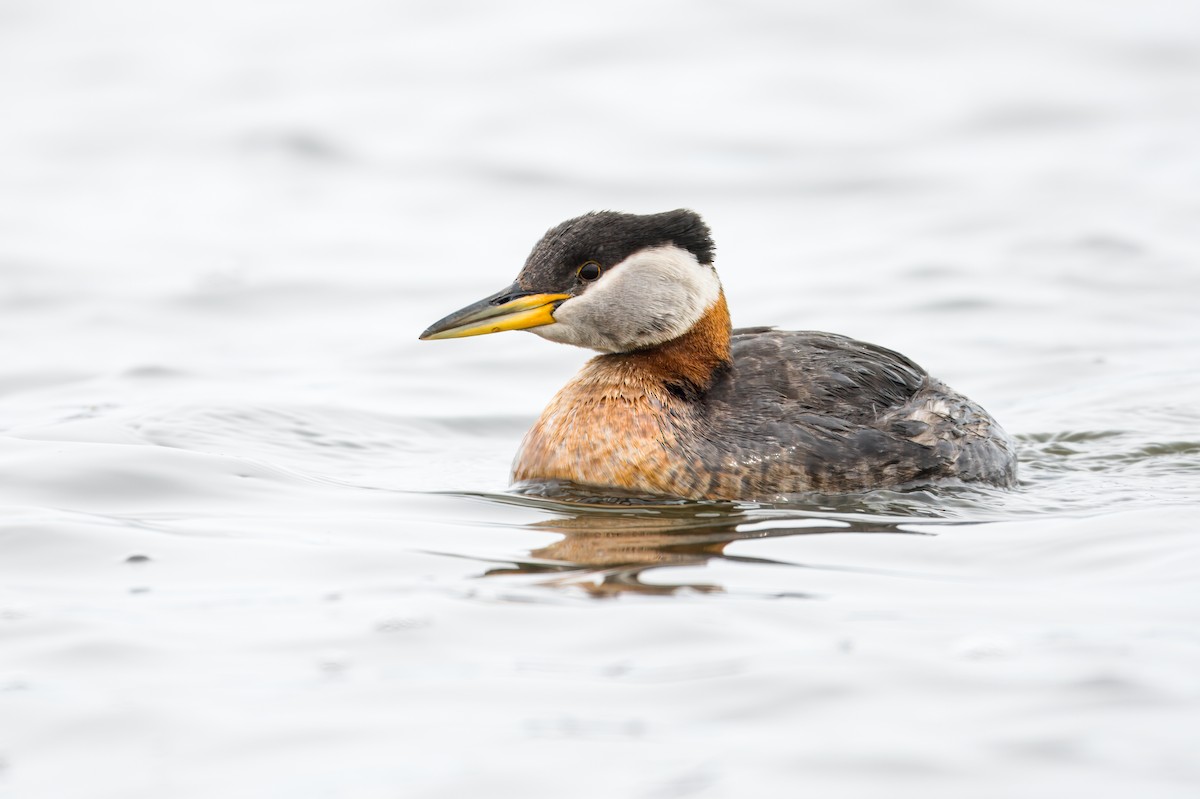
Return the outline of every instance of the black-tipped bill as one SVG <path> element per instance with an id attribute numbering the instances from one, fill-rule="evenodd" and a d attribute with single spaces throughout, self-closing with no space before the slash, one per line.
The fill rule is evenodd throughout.
<path id="1" fill-rule="evenodd" d="M 499 292 L 451 314 L 432 325 L 421 334 L 420 340 L 446 339 L 488 334 L 509 330 L 520 330 L 554 323 L 553 311 L 562 301 L 571 298 L 569 294 L 532 293 L 520 290 L 515 284 Z"/>

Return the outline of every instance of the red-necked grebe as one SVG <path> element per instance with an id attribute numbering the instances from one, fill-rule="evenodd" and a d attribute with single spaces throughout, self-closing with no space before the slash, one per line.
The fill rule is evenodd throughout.
<path id="1" fill-rule="evenodd" d="M 590 213 L 555 226 L 537 243 L 514 284 L 431 325 L 420 338 L 441 340 L 525 328 L 549 340 L 601 351 L 555 396 L 524 439 L 513 464 L 513 483 L 567 481 L 586 486 L 694 499 L 765 500 L 806 492 L 845 493 L 950 479 L 1008 486 L 1015 482 L 1016 458 L 1013 443 L 984 409 L 932 378 L 910 359 L 887 349 L 830 333 L 778 331 L 768 327 L 733 329 L 713 259 L 713 244 L 707 226 L 695 212 L 680 210 L 657 214 Z"/>

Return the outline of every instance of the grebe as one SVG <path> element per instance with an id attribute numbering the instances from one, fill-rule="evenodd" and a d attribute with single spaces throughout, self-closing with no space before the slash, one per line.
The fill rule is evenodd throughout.
<path id="1" fill-rule="evenodd" d="M 525 437 L 512 466 L 513 484 L 564 481 L 590 487 L 693 499 L 770 500 L 801 493 L 848 493 L 951 478 L 1010 487 L 1016 480 L 1014 443 L 982 408 L 931 377 L 913 361 L 891 350 L 830 333 L 778 331 L 768 327 L 732 329 L 723 290 L 713 265 L 714 246 L 707 226 L 695 212 L 681 209 L 649 216 L 597 211 L 560 223 L 539 241 L 512 285 L 433 324 L 419 338 L 442 339 L 526 329 L 547 339 L 600 351 L 554 398 Z"/>

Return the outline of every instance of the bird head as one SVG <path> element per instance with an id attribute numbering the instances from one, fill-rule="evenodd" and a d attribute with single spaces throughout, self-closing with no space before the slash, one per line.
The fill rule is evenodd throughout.
<path id="1" fill-rule="evenodd" d="M 713 245 L 708 227 L 696 213 L 682 209 L 658 214 L 640 215 L 597 211 L 564 222 L 549 230 L 533 249 L 513 284 L 434 323 L 419 337 L 424 340 L 461 337 L 524 329 L 550 340 L 609 353 L 630 351 L 657 346 L 685 334 L 719 298 L 722 290 L 713 265 Z"/>

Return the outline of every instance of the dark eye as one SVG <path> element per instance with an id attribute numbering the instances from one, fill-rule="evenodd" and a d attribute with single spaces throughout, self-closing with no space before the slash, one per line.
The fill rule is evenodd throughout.
<path id="1" fill-rule="evenodd" d="M 585 281 L 593 281 L 599 278 L 601 272 L 601 268 L 599 264 L 593 261 L 588 261 L 579 267 L 577 273 L 580 278 Z"/>

